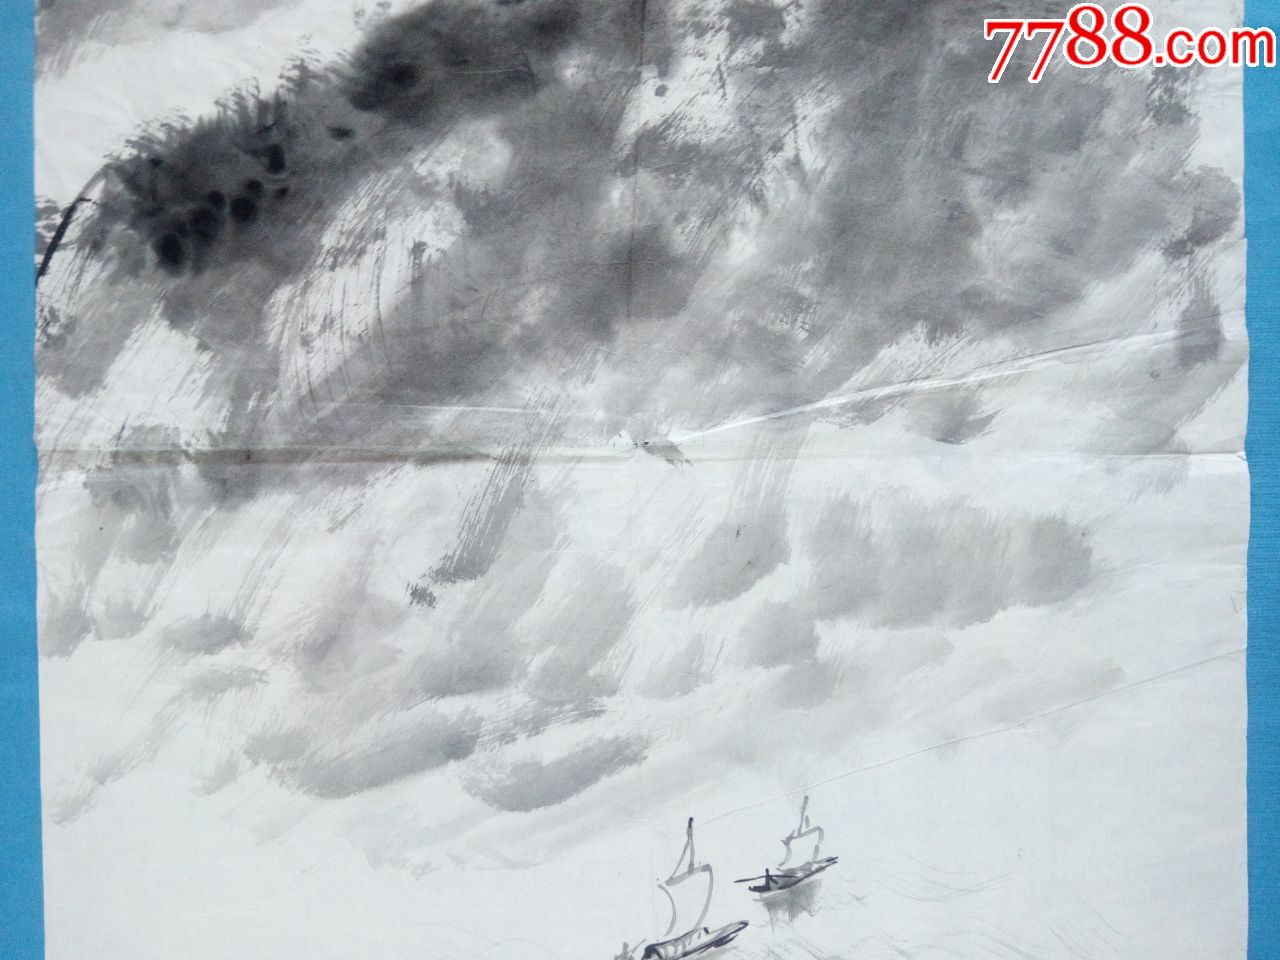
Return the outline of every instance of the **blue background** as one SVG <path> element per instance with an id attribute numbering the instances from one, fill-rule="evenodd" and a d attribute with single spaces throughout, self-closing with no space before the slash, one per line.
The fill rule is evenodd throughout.
<path id="1" fill-rule="evenodd" d="M 0 213 L 0 960 L 38 960 L 43 954 L 43 902 L 41 874 L 35 615 L 34 487 L 36 478 L 34 427 L 34 227 L 32 117 L 34 57 L 34 17 L 32 0 L 0 0 Z"/>
<path id="2" fill-rule="evenodd" d="M 1248 563 L 1249 810 L 1250 960 L 1280 959 L 1280 641 L 1280 439 L 1280 68 L 1245 70 L 1245 212 L 1248 247 L 1246 320 L 1250 338 L 1249 419 L 1246 449 L 1251 471 L 1252 521 Z M 1250 26 L 1269 27 L 1280 34 L 1280 0 L 1249 0 L 1244 18 Z"/>
<path id="3" fill-rule="evenodd" d="M 0 245 L 0 555 L 0 960 L 38 960 L 43 954 L 43 938 L 35 622 L 34 493 L 36 462 L 33 440 L 34 362 L 32 111 L 34 20 L 31 0 L 0 0 Z M 1245 200 L 1248 247 L 1247 320 L 1251 344 L 1250 413 L 1246 448 L 1251 468 L 1253 513 L 1249 558 L 1248 607 L 1250 960 L 1280 959 L 1280 641 L 1280 359 L 1280 68 L 1245 70 Z M 1280 32 L 1280 0 L 1249 0 L 1245 22 Z"/>

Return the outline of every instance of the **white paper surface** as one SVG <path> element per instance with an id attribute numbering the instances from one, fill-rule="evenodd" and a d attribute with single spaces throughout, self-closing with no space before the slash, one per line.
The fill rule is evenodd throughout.
<path id="1" fill-rule="evenodd" d="M 671 910 L 662 891 L 694 817 L 698 862 L 715 866 L 707 927 L 750 922 L 720 953 L 754 958 L 1243 958 L 1245 950 L 1244 552 L 1248 533 L 1240 72 L 1053 68 L 1041 84 L 989 83 L 983 17 L 1063 15 L 1048 4 L 683 2 L 376 5 L 330 0 L 189 5 L 168 0 L 118 0 L 42 11 L 36 182 L 51 214 L 86 196 L 39 284 L 41 687 L 48 957 L 52 959 L 607 957 L 661 940 Z M 775 870 L 805 795 L 834 865 L 773 914 L 736 880 Z M 1204 0 L 1151 5 L 1160 25 L 1231 26 L 1238 6 Z M 701 909 L 701 886 L 672 888 L 681 923 Z"/>

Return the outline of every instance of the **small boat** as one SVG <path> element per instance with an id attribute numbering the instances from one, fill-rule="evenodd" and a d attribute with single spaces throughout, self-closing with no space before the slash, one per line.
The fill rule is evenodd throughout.
<path id="1" fill-rule="evenodd" d="M 642 960 L 683 960 L 728 944 L 744 929 L 748 926 L 748 921 L 743 920 L 727 924 L 714 930 L 704 927 L 691 931 L 678 937 L 647 945 L 642 955 Z"/>
<path id="2" fill-rule="evenodd" d="M 694 845 L 693 818 L 688 820 L 686 843 L 674 870 L 668 879 L 657 884 L 671 902 L 672 914 L 671 921 L 662 939 L 646 945 L 641 955 L 641 960 L 678 960 L 698 956 L 729 944 L 749 925 L 744 919 L 713 928 L 703 925 L 711 904 L 714 888 L 714 874 L 710 863 L 697 864 Z M 677 927 L 679 911 L 670 890 L 696 876 L 705 876 L 707 881 L 706 893 L 701 912 L 690 928 L 675 936 L 670 936 Z"/>
<path id="3" fill-rule="evenodd" d="M 790 889 L 822 872 L 838 861 L 837 857 L 829 857 L 816 861 L 811 861 L 794 868 L 771 870 L 766 868 L 765 874 L 759 877 L 743 879 L 736 882 L 749 882 L 758 880 L 763 882 L 747 887 L 752 892 L 763 894 Z"/>
<path id="4" fill-rule="evenodd" d="M 782 840 L 787 853 L 776 869 L 767 868 L 762 876 L 739 879 L 736 883 L 749 883 L 748 891 L 764 895 L 791 889 L 811 879 L 838 862 L 838 857 L 820 857 L 820 848 L 825 834 L 820 826 L 811 825 L 807 813 L 809 797 L 805 796 L 801 805 L 799 825 Z M 787 866 L 794 854 L 791 844 L 807 836 L 817 836 L 811 856 L 803 863 L 793 866 Z"/>

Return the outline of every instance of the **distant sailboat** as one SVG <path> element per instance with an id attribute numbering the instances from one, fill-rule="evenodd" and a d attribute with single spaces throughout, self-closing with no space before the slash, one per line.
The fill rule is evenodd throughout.
<path id="1" fill-rule="evenodd" d="M 729 943 L 749 924 L 745 920 L 733 922 L 714 929 L 702 925 L 711 905 L 714 886 L 714 876 L 711 864 L 697 864 L 694 845 L 693 818 L 688 821 L 686 843 L 672 874 L 658 885 L 671 902 L 672 919 L 661 940 L 648 944 L 642 953 L 641 960 L 682 960 L 700 955 Z M 679 911 L 670 890 L 697 875 L 705 875 L 707 882 L 706 895 L 700 914 L 688 929 L 676 936 L 671 936 L 679 921 Z"/>
<path id="2" fill-rule="evenodd" d="M 799 825 L 782 840 L 786 850 L 785 857 L 774 870 L 766 869 L 762 876 L 739 879 L 736 883 L 751 883 L 750 891 L 761 894 L 768 894 L 791 889 L 821 873 L 837 862 L 837 857 L 820 858 L 820 847 L 825 835 L 822 827 L 811 825 L 807 812 L 809 797 L 805 796 L 801 805 Z M 803 864 L 787 867 L 794 855 L 792 844 L 796 841 L 809 836 L 816 836 L 812 854 Z"/>

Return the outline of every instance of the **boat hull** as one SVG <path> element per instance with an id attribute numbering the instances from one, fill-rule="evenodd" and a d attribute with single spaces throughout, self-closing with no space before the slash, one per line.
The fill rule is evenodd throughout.
<path id="1" fill-rule="evenodd" d="M 641 960 L 681 960 L 702 955 L 732 942 L 749 924 L 745 920 L 728 924 L 714 930 L 704 927 L 693 930 L 678 937 L 650 944 L 645 947 Z"/>
<path id="2" fill-rule="evenodd" d="M 763 883 L 749 886 L 748 889 L 752 892 L 764 895 L 791 889 L 821 873 L 837 862 L 838 858 L 830 857 L 804 864 L 800 867 L 769 874 Z"/>

